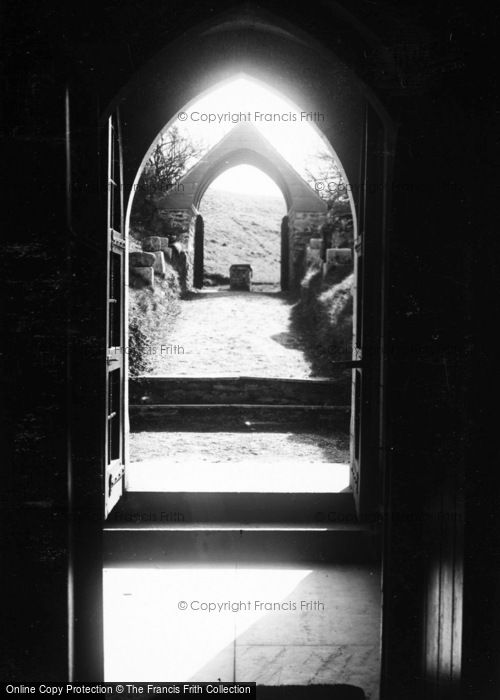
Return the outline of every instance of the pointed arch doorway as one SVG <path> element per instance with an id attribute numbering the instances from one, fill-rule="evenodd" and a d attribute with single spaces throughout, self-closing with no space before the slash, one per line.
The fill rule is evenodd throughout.
<path id="1" fill-rule="evenodd" d="M 383 257 L 387 210 L 387 197 L 392 134 L 389 126 L 375 109 L 370 110 L 369 100 L 360 89 L 349 104 L 336 108 L 345 112 L 345 119 L 333 119 L 332 123 L 346 123 L 341 159 L 348 174 L 347 180 L 356 184 L 356 172 L 361 172 L 359 185 L 352 195 L 357 218 L 361 221 L 365 211 L 364 227 L 361 236 L 359 222 L 356 231 L 356 314 L 363 322 L 357 322 L 356 354 L 351 364 L 356 373 L 354 381 L 355 412 L 352 427 L 354 450 L 357 457 L 353 464 L 353 494 L 356 500 L 359 515 L 369 514 L 380 499 L 380 484 L 377 474 L 377 465 L 383 450 L 384 419 L 382 386 L 383 382 L 383 281 L 384 267 L 373 263 Z M 131 181 L 130 174 L 135 173 L 152 136 L 144 131 L 140 116 L 144 111 L 144 85 L 153 84 L 145 73 L 136 78 L 127 90 L 120 109 L 122 117 L 121 137 L 126 148 L 121 148 L 124 182 Z M 91 633 L 81 620 L 76 643 L 81 652 L 75 656 L 74 676 L 78 678 L 86 678 L 90 666 L 84 661 L 85 647 L 91 637 L 96 651 L 93 657 L 95 662 L 89 677 L 94 679 L 102 677 L 101 653 L 102 641 L 94 628 Z M 102 474 L 96 482 L 96 498 L 108 513 L 112 511 L 114 501 L 119 501 L 124 479 L 117 473 L 109 481 L 108 488 L 101 492 Z M 107 555 L 112 551 L 119 556 L 121 535 L 116 530 L 112 533 L 105 529 L 103 537 L 109 543 L 104 545 Z M 109 411 L 112 400 L 107 392 L 105 400 L 104 423 L 105 445 L 109 439 L 110 424 L 114 419 L 114 410 Z M 126 536 L 136 552 L 146 550 L 138 543 L 145 533 L 130 535 Z M 164 104 L 160 110 L 157 105 L 151 112 L 153 116 L 149 130 L 155 130 L 155 125 L 164 113 Z M 185 102 L 180 89 L 178 96 L 172 102 L 172 114 Z M 161 100 L 153 85 L 151 91 L 151 105 Z M 119 119 L 113 104 L 105 118 Z M 115 304 L 108 281 L 107 306 Z M 147 538 L 158 553 L 158 535 Z M 126 435 L 126 418 L 120 424 L 120 438 Z M 95 571 L 95 561 L 90 557 L 91 566 L 86 571 Z M 376 483 L 370 491 L 363 489 L 371 481 Z M 259 64 L 259 51 L 255 51 L 256 64 Z M 289 60 L 293 63 L 293 54 L 288 52 Z M 141 99 L 137 90 L 140 85 Z"/>

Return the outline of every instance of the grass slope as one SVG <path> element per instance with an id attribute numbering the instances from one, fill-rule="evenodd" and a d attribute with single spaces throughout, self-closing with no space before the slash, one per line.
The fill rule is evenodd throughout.
<path id="1" fill-rule="evenodd" d="M 205 221 L 205 274 L 210 275 L 221 275 L 228 277 L 230 264 L 247 263 L 252 265 L 254 282 L 278 283 L 280 278 L 280 231 L 281 221 L 286 212 L 284 200 L 278 196 L 242 194 L 209 189 L 204 196 L 199 209 Z"/>

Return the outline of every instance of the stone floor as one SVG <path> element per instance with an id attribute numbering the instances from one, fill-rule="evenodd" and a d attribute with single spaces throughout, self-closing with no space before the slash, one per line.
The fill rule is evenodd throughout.
<path id="1" fill-rule="evenodd" d="M 164 336 L 155 353 L 153 369 L 148 374 L 159 376 L 192 377 L 213 376 L 245 376 L 306 378 L 311 377 L 311 366 L 304 356 L 302 342 L 290 328 L 291 302 L 280 293 L 234 292 L 216 289 L 191 295 L 190 299 L 181 301 L 181 310 L 173 329 Z"/>
<path id="2" fill-rule="evenodd" d="M 105 676 L 107 681 L 213 681 L 254 681 L 262 685 L 350 684 L 362 688 L 368 700 L 377 700 L 378 694 L 380 611 L 380 578 L 377 570 L 368 566 L 322 565 L 312 568 L 196 568 L 186 569 L 170 568 L 153 570 L 109 569 L 104 571 L 105 647 Z"/>

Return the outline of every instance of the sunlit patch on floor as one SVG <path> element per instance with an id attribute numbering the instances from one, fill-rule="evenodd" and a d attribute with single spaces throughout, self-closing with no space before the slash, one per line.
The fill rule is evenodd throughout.
<path id="1" fill-rule="evenodd" d="M 349 486 L 350 472 L 348 464 L 286 460 L 265 461 L 257 458 L 236 462 L 201 463 L 197 460 L 172 461 L 167 458 L 154 458 L 130 464 L 128 470 L 128 490 L 133 491 L 233 493 L 339 493 Z"/>
<path id="2" fill-rule="evenodd" d="M 105 651 L 105 678 L 109 681 L 227 681 L 256 682 L 263 685 L 351 684 L 360 687 L 371 700 L 378 696 L 380 618 L 380 584 L 378 571 L 371 566 L 337 565 L 320 565 L 313 568 L 240 568 L 235 565 L 221 568 L 108 569 L 104 571 Z"/>

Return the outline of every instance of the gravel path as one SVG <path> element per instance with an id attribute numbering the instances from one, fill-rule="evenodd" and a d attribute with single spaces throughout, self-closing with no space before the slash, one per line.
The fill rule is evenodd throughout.
<path id="1" fill-rule="evenodd" d="M 349 483 L 349 447 L 347 435 L 297 427 L 295 432 L 225 432 L 223 425 L 215 432 L 137 432 L 130 435 L 131 461 L 128 486 L 133 490 L 167 490 L 249 491 L 334 492 L 343 490 Z M 311 366 L 305 356 L 301 339 L 291 328 L 291 302 L 286 296 L 276 291 L 232 292 L 224 287 L 193 294 L 181 303 L 181 309 L 174 326 L 167 332 L 161 352 L 157 352 L 150 375 L 178 377 L 192 377 L 243 376 L 306 379 L 312 376 Z"/>
<path id="2" fill-rule="evenodd" d="M 174 327 L 167 335 L 168 340 L 158 348 L 150 374 L 158 376 L 245 376 L 307 378 L 311 376 L 311 366 L 305 357 L 301 340 L 290 329 L 291 302 L 281 293 L 243 292 L 232 292 L 221 288 L 200 292 L 181 302 L 181 310 Z"/>
<path id="3" fill-rule="evenodd" d="M 349 443 L 347 435 L 316 431 L 300 432 L 251 432 L 218 432 L 212 433 L 202 432 L 166 432 L 162 433 L 140 432 L 130 434 L 130 457 L 132 462 L 153 458 L 164 457 L 181 461 L 188 459 L 209 463 L 248 460 L 297 460 L 304 463 L 313 462 L 349 462 Z"/>

